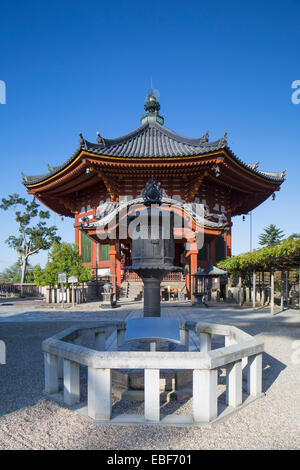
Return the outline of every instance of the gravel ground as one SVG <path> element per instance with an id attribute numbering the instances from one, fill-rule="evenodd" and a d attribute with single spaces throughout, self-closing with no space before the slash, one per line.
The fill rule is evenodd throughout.
<path id="1" fill-rule="evenodd" d="M 11 301 L 0 304 L 0 338 L 6 342 L 7 352 L 7 365 L 0 365 L 0 449 L 108 449 L 112 450 L 131 449 L 263 449 L 300 449 L 300 343 L 294 343 L 300 340 L 300 313 L 290 310 L 271 317 L 267 311 L 257 311 L 233 309 L 219 309 L 199 310 L 188 307 L 180 307 L 181 314 L 188 319 L 201 319 L 233 324 L 265 341 L 264 366 L 264 389 L 266 396 L 241 410 L 213 429 L 200 429 L 191 427 L 127 426 L 94 425 L 68 409 L 43 397 L 43 359 L 41 349 L 41 341 L 63 329 L 81 322 L 115 318 L 124 318 L 129 314 L 139 313 L 142 304 L 123 306 L 110 312 L 96 309 L 95 305 L 84 305 L 84 311 L 77 308 L 64 311 L 50 310 L 38 301 Z M 170 406 L 184 413 L 191 408 L 191 400 L 181 403 L 173 402 Z M 163 310 L 164 315 L 176 315 L 176 309 L 166 305 Z M 116 409 L 121 404 L 115 403 Z"/>

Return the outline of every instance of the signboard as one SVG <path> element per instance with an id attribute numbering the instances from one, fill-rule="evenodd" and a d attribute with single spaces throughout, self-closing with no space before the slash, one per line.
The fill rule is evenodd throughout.
<path id="1" fill-rule="evenodd" d="M 112 273 L 111 275 L 110 270 L 109 268 L 98 268 L 97 273 L 98 276 L 101 277 L 112 277 Z"/>
<path id="2" fill-rule="evenodd" d="M 66 283 L 67 279 L 66 273 L 59 273 L 58 276 L 58 283 Z"/>
<path id="3" fill-rule="evenodd" d="M 68 279 L 68 283 L 78 283 L 78 277 L 76 276 L 70 276 Z"/>

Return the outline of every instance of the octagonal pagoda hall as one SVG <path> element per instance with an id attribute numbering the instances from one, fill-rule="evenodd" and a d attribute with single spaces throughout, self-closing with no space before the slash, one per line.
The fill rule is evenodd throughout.
<path id="1" fill-rule="evenodd" d="M 174 259 L 172 264 L 182 269 L 176 272 L 166 273 L 161 285 L 176 286 L 190 298 L 195 289 L 195 274 L 198 269 L 213 265 L 231 254 L 231 229 L 233 217 L 253 210 L 279 189 L 285 177 L 285 171 L 272 172 L 259 169 L 259 163 L 247 163 L 236 156 L 228 145 L 227 132 L 219 139 L 210 142 L 208 131 L 198 138 L 183 137 L 164 125 L 164 118 L 160 113 L 160 105 L 154 91 L 149 89 L 144 107 L 146 112 L 141 118 L 140 126 L 122 137 L 107 139 L 98 132 L 95 144 L 89 141 L 80 134 L 79 146 L 65 162 L 58 166 L 48 165 L 48 172 L 35 176 L 23 175 L 23 181 L 29 193 L 59 215 L 74 218 L 75 241 L 85 264 L 94 270 L 96 278 L 100 279 L 109 273 L 115 295 L 132 293 L 132 301 L 141 281 L 137 272 L 125 271 L 123 267 L 132 265 L 132 239 L 127 229 L 133 208 L 142 203 L 141 191 L 152 176 L 164 190 L 161 205 L 161 211 L 172 211 L 190 224 L 190 231 L 174 226 Z M 196 235 L 202 234 L 204 243 L 196 243 Z M 200 216 L 196 209 L 201 204 L 205 212 Z"/>

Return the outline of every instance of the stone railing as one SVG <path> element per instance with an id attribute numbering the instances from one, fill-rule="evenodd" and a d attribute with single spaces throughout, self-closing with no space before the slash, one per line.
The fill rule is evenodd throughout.
<path id="1" fill-rule="evenodd" d="M 88 366 L 88 393 L 87 406 L 82 403 L 82 415 L 95 420 L 118 423 L 134 422 L 145 424 L 151 422 L 169 424 L 179 424 L 201 425 L 214 422 L 252 400 L 262 396 L 262 361 L 263 343 L 235 327 L 226 325 L 188 321 L 180 323 L 180 339 L 186 350 L 181 352 L 125 351 L 105 351 L 105 341 L 113 330 L 117 330 L 118 346 L 123 343 L 126 330 L 126 322 L 103 322 L 95 326 L 83 328 L 75 327 L 66 330 L 44 341 L 43 346 L 45 362 L 45 391 L 48 396 L 58 399 L 60 379 L 63 376 L 63 387 L 62 398 L 65 404 L 70 406 L 75 405 L 78 411 L 80 400 L 80 365 Z M 180 415 L 169 415 L 160 420 L 160 369 L 193 370 L 193 399 L 192 416 Z M 112 417 L 112 369 L 144 369 L 144 416 L 128 415 L 124 414 Z M 218 369 L 226 367 L 226 407 L 224 412 L 218 414 Z M 200 341 L 200 351 L 196 352 L 188 351 L 189 334 L 196 334 Z M 88 330 L 93 339 L 94 350 L 79 344 L 81 335 Z M 225 346 L 217 349 L 211 349 L 212 334 L 225 337 Z M 243 369 L 247 374 L 247 384 L 248 394 L 246 399 L 242 389 Z"/>

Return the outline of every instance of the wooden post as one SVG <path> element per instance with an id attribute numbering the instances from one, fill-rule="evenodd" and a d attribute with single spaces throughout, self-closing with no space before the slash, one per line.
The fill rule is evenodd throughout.
<path id="1" fill-rule="evenodd" d="M 287 286 L 287 271 L 284 271 L 284 279 L 283 284 L 284 284 L 283 288 L 284 292 L 284 305 L 287 309 L 288 307 L 288 303 Z"/>
<path id="2" fill-rule="evenodd" d="M 280 306 L 280 310 L 283 311 L 284 309 L 284 273 L 285 272 L 281 271 L 281 291 Z"/>
<path id="3" fill-rule="evenodd" d="M 265 302 L 265 293 L 264 276 L 264 272 L 262 272 L 262 276 L 260 277 L 262 277 L 261 288 L 261 306 L 263 306 Z"/>
<path id="4" fill-rule="evenodd" d="M 252 301 L 253 309 L 255 309 L 256 305 L 256 273 L 257 272 L 253 271 L 253 280 L 252 297 Z"/>
<path id="5" fill-rule="evenodd" d="M 270 290 L 271 288 L 270 297 L 270 311 L 273 316 L 274 314 L 274 269 L 272 268 L 270 272 Z"/>
<path id="6" fill-rule="evenodd" d="M 239 278 L 239 283 L 238 281 L 239 290 L 239 305 L 242 306 L 243 302 L 242 287 L 242 277 L 240 273 Z"/>
<path id="7" fill-rule="evenodd" d="M 286 273 L 286 305 L 288 309 L 289 306 L 289 270 L 287 270 Z"/>

